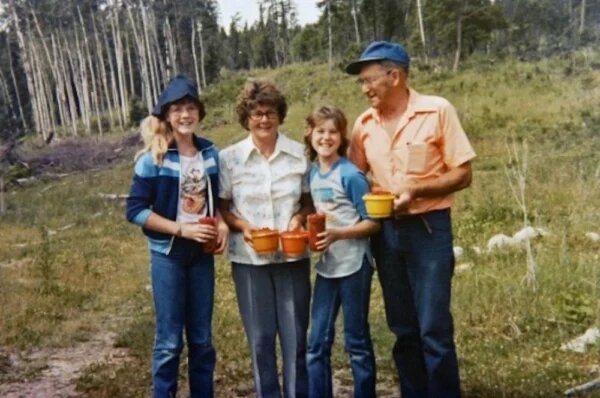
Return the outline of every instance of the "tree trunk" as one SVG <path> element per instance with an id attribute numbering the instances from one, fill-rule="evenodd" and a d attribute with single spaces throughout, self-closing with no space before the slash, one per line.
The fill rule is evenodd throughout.
<path id="1" fill-rule="evenodd" d="M 20 91 L 18 86 L 17 81 L 16 75 L 14 71 L 12 60 L 11 48 L 9 40 L 9 35 L 6 35 L 6 39 L 8 58 L 10 73 L 17 102 L 19 113 L 21 120 L 22 125 L 25 130 L 28 130 L 29 128 L 27 121 L 25 117 L 19 91 Z"/>
<path id="2" fill-rule="evenodd" d="M 195 41 L 196 35 L 196 29 L 192 29 L 191 42 L 192 55 L 194 63 L 195 78 L 197 83 L 199 84 L 200 80 L 200 75 L 198 67 L 198 62 L 197 58 Z"/>
<path id="3" fill-rule="evenodd" d="M 95 23 L 95 19 L 92 17 L 92 26 L 94 34 L 95 43 L 96 51 L 96 56 L 99 62 L 99 70 L 100 78 L 104 92 L 98 96 L 103 100 L 102 102 L 104 106 L 104 111 L 108 113 L 110 126 L 111 131 L 115 126 L 115 121 L 113 113 L 113 109 L 114 107 L 111 101 L 111 98 L 108 87 L 108 82 L 106 74 L 106 68 L 104 60 L 104 55 L 102 49 L 102 43 L 99 37 L 97 28 Z M 111 51 L 108 47 L 105 51 Z"/>
<path id="4" fill-rule="evenodd" d="M 355 34 L 356 44 L 360 46 L 361 39 L 360 41 L 360 36 L 358 22 L 356 6 L 356 0 L 352 0 L 351 5 L 351 12 L 353 19 Z"/>
<path id="5" fill-rule="evenodd" d="M 128 14 L 134 36 L 138 54 L 141 76 L 142 92 L 145 98 L 144 98 L 146 102 L 148 113 L 152 112 L 153 103 L 152 99 L 152 95 L 150 87 L 150 81 L 146 60 L 146 56 L 145 47 L 139 34 L 137 30 L 134 18 L 130 8 L 128 8 Z"/>
<path id="6" fill-rule="evenodd" d="M 22 60 L 23 70 L 24 70 L 26 79 L 28 92 L 32 110 L 37 109 L 37 102 L 34 89 L 33 77 L 33 73 L 24 38 L 19 24 L 19 20 L 14 3 L 14 0 L 9 0 L 10 11 L 12 15 L 12 20 L 15 30 Z M 33 114 L 34 128 L 36 132 L 40 132 L 39 119 Z M 13 79 L 15 78 L 13 73 Z M 16 86 L 16 79 L 15 84 Z"/>
<path id="7" fill-rule="evenodd" d="M 88 67 L 92 86 L 90 96 L 90 114 L 95 111 L 96 117 L 96 123 L 99 135 L 103 135 L 103 130 L 101 117 L 99 108 L 98 93 L 96 82 L 96 78 L 89 47 L 88 35 L 85 28 L 85 24 L 79 6 L 77 9 L 82 31 L 83 39 L 83 46 L 82 50 L 85 64 L 87 64 L 87 69 Z"/>
<path id="8" fill-rule="evenodd" d="M 111 28 L 115 51 L 116 70 L 117 82 L 117 90 L 118 100 L 120 105 L 119 109 L 119 118 L 120 128 L 124 131 L 126 121 L 128 120 L 128 104 L 126 92 L 124 72 L 124 62 L 123 60 L 124 56 L 122 46 L 119 24 L 117 20 L 118 16 L 118 12 L 115 12 L 111 21 Z"/>
<path id="9" fill-rule="evenodd" d="M 65 50 L 60 50 L 60 55 L 61 61 L 59 64 L 61 67 L 61 72 L 66 89 L 70 119 L 73 136 L 77 136 L 78 134 L 77 124 L 78 116 L 78 112 L 74 94 L 72 81 L 74 80 L 72 64 L 69 48 L 69 44 L 64 37 L 62 47 Z M 59 32 L 58 44 L 60 49 L 61 43 L 62 32 Z"/>
<path id="10" fill-rule="evenodd" d="M 586 4 L 586 0 L 581 0 L 580 9 L 580 21 L 578 33 L 579 33 L 579 36 L 580 40 L 584 32 L 585 26 L 585 14 Z"/>
<path id="11" fill-rule="evenodd" d="M 425 60 L 425 64 L 428 64 L 428 50 L 427 46 L 425 33 L 424 29 L 423 16 L 422 9 L 421 0 L 416 0 L 417 4 L 417 14 L 419 25 L 419 29 Z"/>
<path id="12" fill-rule="evenodd" d="M 457 72 L 460 60 L 462 47 L 462 34 L 463 18 L 463 14 L 462 9 L 457 18 L 456 46 L 453 67 L 453 72 Z"/>
<path id="13" fill-rule="evenodd" d="M 77 30 L 75 30 L 75 44 L 77 58 L 77 62 L 79 69 L 79 73 L 75 80 L 78 84 L 77 94 L 80 99 L 81 112 L 85 128 L 87 134 L 91 134 L 91 105 L 89 90 L 88 72 L 86 66 L 85 57 L 82 44 L 80 42 Z"/>
<path id="14" fill-rule="evenodd" d="M 331 0 L 328 0 L 327 4 L 328 26 L 328 63 L 329 73 L 331 73 L 333 68 L 333 60 L 332 37 L 332 33 L 331 12 Z"/>
<path id="15" fill-rule="evenodd" d="M 202 83 L 202 89 L 206 88 L 207 84 L 206 80 L 205 63 L 205 55 L 203 39 L 202 30 L 202 24 L 199 20 L 197 23 L 197 28 L 199 37 L 200 53 L 200 63 Z"/>

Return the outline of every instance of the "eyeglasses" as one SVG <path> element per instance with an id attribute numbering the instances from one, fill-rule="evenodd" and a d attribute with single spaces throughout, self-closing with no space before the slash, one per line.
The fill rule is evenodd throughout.
<path id="1" fill-rule="evenodd" d="M 263 119 L 262 118 L 266 116 L 268 120 L 269 119 L 274 119 L 278 117 L 278 113 L 274 111 L 260 112 L 262 111 L 251 111 L 249 115 L 250 118 L 255 121 L 259 121 Z"/>
<path id="2" fill-rule="evenodd" d="M 388 75 L 393 71 L 389 70 L 388 69 L 385 73 L 373 76 L 368 77 L 360 78 L 356 80 L 356 83 L 361 86 L 371 86 L 378 80 L 383 77 Z"/>

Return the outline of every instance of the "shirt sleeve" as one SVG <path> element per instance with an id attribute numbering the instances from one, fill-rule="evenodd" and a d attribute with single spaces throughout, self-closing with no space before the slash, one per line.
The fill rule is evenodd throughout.
<path id="1" fill-rule="evenodd" d="M 369 193 L 370 187 L 365 174 L 358 170 L 349 170 L 346 168 L 342 175 L 342 184 L 348 197 L 351 201 L 359 214 L 361 220 L 370 218 L 367 213 L 363 198 L 365 194 Z"/>
<path id="2" fill-rule="evenodd" d="M 476 155 L 461 124 L 455 108 L 448 102 L 445 107 L 444 105 L 440 112 L 442 131 L 441 130 L 442 137 L 444 162 L 451 167 L 457 167 L 474 158 Z"/>
<path id="3" fill-rule="evenodd" d="M 306 165 L 306 168 L 302 178 L 301 189 L 302 194 L 306 193 L 310 193 L 310 180 L 311 162 L 306 157 L 305 161 Z"/>
<path id="4" fill-rule="evenodd" d="M 228 166 L 227 162 L 228 152 L 227 154 L 223 152 L 220 152 L 219 161 L 219 198 L 229 200 L 232 198 L 231 170 Z"/>
<path id="5" fill-rule="evenodd" d="M 348 159 L 354 164 L 362 171 L 366 174 L 370 169 L 366 156 L 364 145 L 364 135 L 361 128 L 362 124 L 357 120 L 354 125 L 351 136 L 350 143 L 348 151 Z"/>
<path id="6" fill-rule="evenodd" d="M 128 221 L 143 227 L 151 213 L 151 207 L 155 200 L 156 194 L 156 177 L 157 179 L 156 167 L 153 163 L 152 158 L 149 154 L 145 154 L 140 157 L 136 163 L 129 194 L 126 203 L 126 216 Z"/>

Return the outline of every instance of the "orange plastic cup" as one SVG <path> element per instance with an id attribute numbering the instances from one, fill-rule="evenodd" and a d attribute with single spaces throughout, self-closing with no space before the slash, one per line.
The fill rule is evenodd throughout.
<path id="1" fill-rule="evenodd" d="M 322 232 L 326 231 L 326 215 L 319 213 L 315 213 L 307 216 L 308 230 L 308 238 L 310 249 L 313 251 L 318 251 L 316 244 L 319 239 L 317 235 Z"/>
<path id="2" fill-rule="evenodd" d="M 272 230 L 268 228 L 262 228 L 264 229 L 254 230 L 251 233 L 255 252 L 261 254 L 265 254 L 272 253 L 277 251 L 279 246 L 279 234 L 277 230 Z"/>
<path id="3" fill-rule="evenodd" d="M 292 257 L 296 257 L 301 256 L 305 253 L 307 242 L 308 235 L 307 232 L 301 231 L 285 231 L 280 234 L 280 238 L 281 242 L 282 250 L 285 255 Z"/>
<path id="4" fill-rule="evenodd" d="M 217 239 L 215 236 L 215 238 L 209 241 L 203 243 L 203 251 L 206 253 L 213 253 L 217 248 Z M 215 217 L 211 217 L 205 216 L 207 217 L 201 217 L 198 221 L 200 224 L 213 225 L 216 229 L 217 225 L 217 220 Z"/>

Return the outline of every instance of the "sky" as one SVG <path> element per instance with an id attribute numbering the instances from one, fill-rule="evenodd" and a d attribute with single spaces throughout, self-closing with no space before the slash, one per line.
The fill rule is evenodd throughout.
<path id="1" fill-rule="evenodd" d="M 258 19 L 258 12 L 259 8 L 257 0 L 218 0 L 219 14 L 219 23 L 221 26 L 228 27 L 232 18 L 237 11 L 240 15 L 240 27 L 247 21 L 250 26 Z M 317 0 L 293 0 L 296 6 L 298 24 L 303 25 L 316 22 L 319 16 L 319 11 L 316 5 Z"/>

